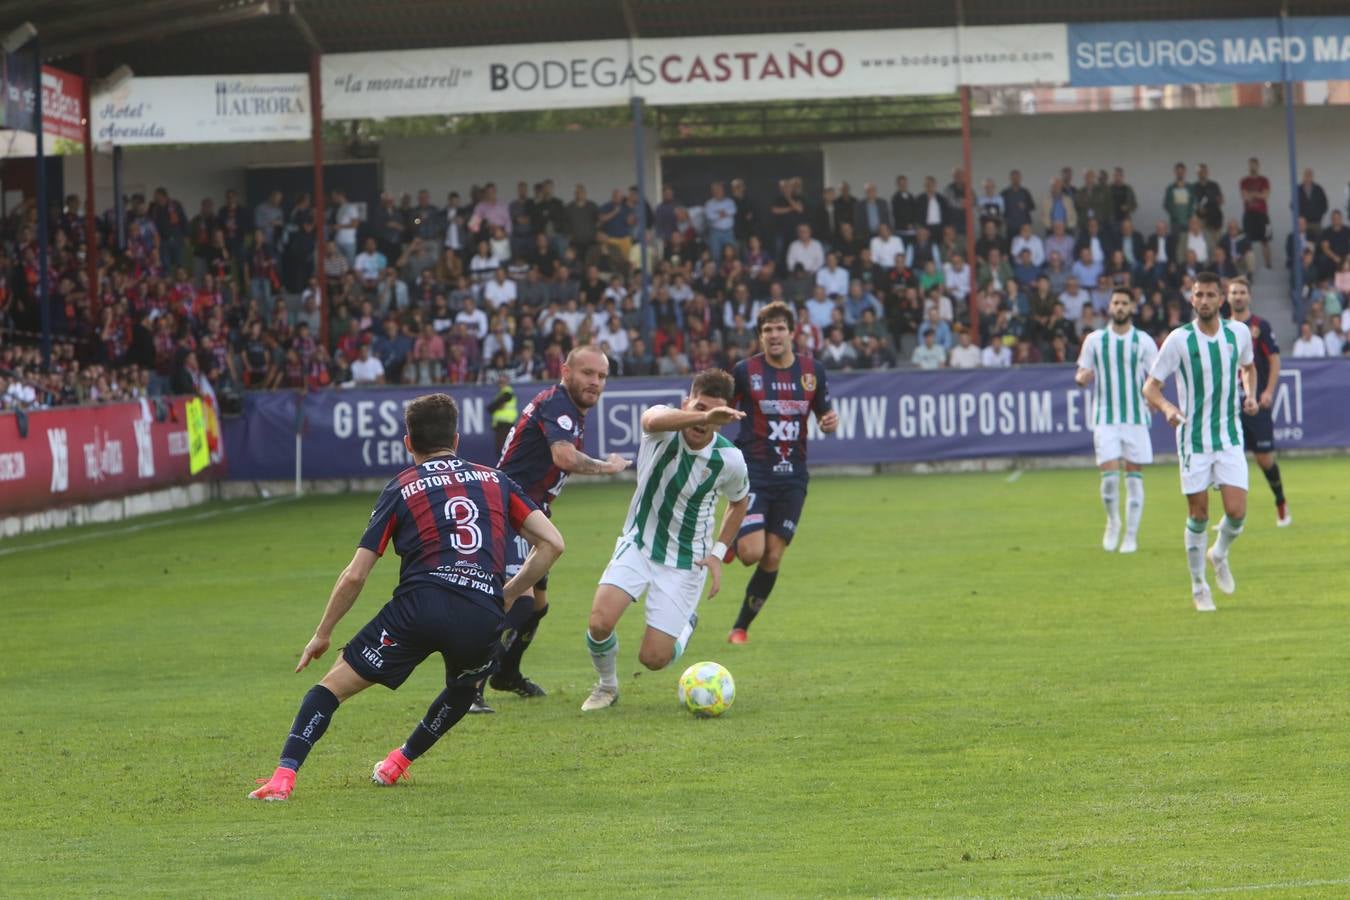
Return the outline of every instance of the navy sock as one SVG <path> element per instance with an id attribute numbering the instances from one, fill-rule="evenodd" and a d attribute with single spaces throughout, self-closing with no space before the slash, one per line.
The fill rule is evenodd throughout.
<path id="1" fill-rule="evenodd" d="M 426 752 L 466 714 L 476 695 L 476 687 L 470 685 L 446 688 L 430 706 L 425 717 L 420 721 L 403 745 L 402 752 L 410 760 L 414 760 Z"/>
<path id="2" fill-rule="evenodd" d="M 1274 463 L 1269 469 L 1262 470 L 1271 489 L 1274 494 L 1276 503 L 1281 504 L 1285 503 L 1285 498 L 1282 484 L 1281 475 L 1278 463 Z"/>
<path id="3" fill-rule="evenodd" d="M 742 606 L 734 627 L 738 629 L 747 629 L 762 608 L 774 586 L 777 576 L 777 571 L 769 572 L 757 567 L 746 587 L 745 596 Z"/>
<path id="4" fill-rule="evenodd" d="M 305 695 L 282 750 L 279 766 L 295 770 L 300 768 L 313 746 L 324 734 L 334 713 L 338 709 L 340 701 L 329 689 L 317 683 Z"/>
<path id="5" fill-rule="evenodd" d="M 537 611 L 531 609 L 529 598 L 521 598 L 516 604 L 524 603 L 530 611 L 529 617 L 508 614 L 508 622 L 517 630 L 510 644 L 502 655 L 499 673 L 500 677 L 510 680 L 520 677 L 521 659 L 533 640 L 540 622 L 548 613 L 548 605 Z M 515 613 L 516 605 L 511 612 Z"/>

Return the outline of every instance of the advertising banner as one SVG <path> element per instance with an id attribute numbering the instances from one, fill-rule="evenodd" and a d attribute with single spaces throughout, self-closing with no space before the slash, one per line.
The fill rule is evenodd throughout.
<path id="1" fill-rule="evenodd" d="M 31 46 L 12 54 L 0 52 L 0 60 L 3 64 L 3 101 L 0 105 L 0 124 L 6 129 L 33 133 L 34 98 L 33 75 L 34 71 L 32 50 Z"/>
<path id="2" fill-rule="evenodd" d="M 166 398 L 171 410 L 163 422 L 154 417 L 152 404 L 141 402 L 29 412 L 27 436 L 21 436 L 16 414 L 0 414 L 0 517 L 119 497 L 188 482 L 190 448 L 186 425 L 186 397 Z M 208 466 L 203 478 L 220 478 L 224 471 L 221 465 Z"/>
<path id="3" fill-rule="evenodd" d="M 758 35 L 730 35 L 455 48 L 325 55 L 321 61 L 325 119 L 370 118 L 617 105 L 641 95 L 648 104 L 664 105 L 951 93 L 961 84 L 1064 83 L 1068 77 L 1064 24 L 987 28 L 853 31 Z"/>
<path id="4" fill-rule="evenodd" d="M 1310 17 L 1286 19 L 1286 33 L 1281 39 L 1279 18 L 1204 20 L 1156 22 L 1126 22 L 1068 25 L 1070 84 L 1074 87 L 1215 83 L 1251 83 L 1283 80 L 1286 58 L 1293 81 L 1350 79 L 1350 17 Z"/>
<path id="5" fill-rule="evenodd" d="M 131 78 L 113 92 L 97 94 L 92 100 L 93 134 L 95 142 L 127 146 L 139 145 L 308 140 L 311 131 L 308 78 L 306 74 L 259 74 L 243 75 Z"/>
<path id="6" fill-rule="evenodd" d="M 44 66 L 42 73 L 43 111 L 43 129 L 46 134 L 83 144 L 83 78 L 50 66 Z"/>
<path id="7" fill-rule="evenodd" d="M 1092 393 L 1074 385 L 1071 366 L 1041 366 L 1006 370 L 891 371 L 832 375 L 828 383 L 841 426 L 833 436 L 811 431 L 810 462 L 814 465 L 936 461 L 966 458 L 1091 454 Z M 296 404 L 303 402 L 303 478 L 389 477 L 411 462 L 402 446 L 404 404 L 433 387 L 321 392 L 302 398 L 292 393 L 248 394 L 243 417 L 226 422 L 225 436 L 231 478 L 280 480 L 294 477 Z M 1346 397 L 1350 395 L 1350 363 L 1294 360 L 1285 364 L 1273 409 L 1278 447 L 1285 449 L 1350 447 L 1350 415 L 1346 415 Z M 652 404 L 677 404 L 687 389 L 687 379 L 615 379 L 585 423 L 585 449 L 590 455 L 636 454 L 640 438 L 640 414 Z M 495 387 L 449 388 L 461 407 L 461 454 L 475 461 L 495 465 L 496 456 L 487 408 Z M 1161 418 L 1153 416 L 1154 449 L 1161 454 L 1175 452 L 1174 433 Z M 517 386 L 522 404 L 545 386 L 537 383 Z"/>

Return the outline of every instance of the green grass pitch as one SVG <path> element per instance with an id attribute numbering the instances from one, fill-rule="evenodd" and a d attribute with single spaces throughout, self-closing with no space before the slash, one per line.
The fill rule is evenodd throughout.
<path id="1" fill-rule="evenodd" d="M 346 704 L 303 770 L 289 804 L 246 802 L 255 777 L 270 774 L 299 699 L 334 657 L 299 676 L 291 671 L 368 516 L 373 494 L 219 506 L 116 526 L 27 537 L 1 544 L 0 750 L 8 770 L 0 797 L 0 894 L 7 896 L 612 896 L 661 897 L 1161 894 L 1246 892 L 1266 897 L 1350 894 L 1350 537 L 1350 462 L 1301 458 L 1282 465 L 1296 524 L 1277 531 L 1268 491 L 1255 467 L 1248 525 L 1232 556 L 1239 591 L 1210 616 L 1192 611 L 1182 546 L 1185 511 L 1174 466 L 1151 467 L 1140 552 L 1132 557 L 1103 554 L 1096 473 L 1084 471 L 817 479 L 775 592 L 744 648 L 724 644 L 749 572 L 729 566 L 722 595 L 704 603 L 689 655 L 669 671 L 636 674 L 642 610 L 631 610 L 620 626 L 621 704 L 587 716 L 578 709 L 594 678 L 582 638 L 592 594 L 624 515 L 632 485 L 571 486 L 556 509 L 569 549 L 554 572 L 551 614 L 524 668 L 551 693 L 541 702 L 497 695 L 498 715 L 468 718 L 413 768 L 413 784 L 380 790 L 367 781 L 372 765 L 403 739 L 439 689 L 440 663 L 432 659 L 396 694 L 377 687 Z M 685 665 L 704 658 L 725 663 L 738 681 L 736 705 L 720 720 L 698 721 L 676 707 L 676 678 Z M 339 646 L 380 606 L 397 576 L 391 554 L 334 637 Z"/>

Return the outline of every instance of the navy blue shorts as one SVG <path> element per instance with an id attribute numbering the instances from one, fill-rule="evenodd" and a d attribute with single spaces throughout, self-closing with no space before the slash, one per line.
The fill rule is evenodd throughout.
<path id="1" fill-rule="evenodd" d="M 763 530 L 780 537 L 787 543 L 791 542 L 799 523 L 807 492 L 807 484 L 795 481 L 759 483 L 752 480 L 749 506 L 740 530 L 741 535 Z"/>
<path id="2" fill-rule="evenodd" d="M 1244 434 L 1244 444 L 1247 451 L 1255 453 L 1269 453 L 1275 451 L 1273 420 L 1271 409 L 1259 409 L 1255 415 L 1242 415 L 1242 422 Z"/>
<path id="3" fill-rule="evenodd" d="M 446 685 L 450 687 L 475 683 L 494 671 L 498 648 L 506 625 L 504 612 L 485 598 L 471 598 L 448 590 L 431 587 L 420 587 L 395 596 L 342 649 L 343 658 L 363 678 L 396 690 L 430 654 L 440 653 L 444 660 Z"/>
<path id="4" fill-rule="evenodd" d="M 531 548 L 527 541 L 518 534 L 512 534 L 507 543 L 505 574 L 507 579 L 515 575 L 521 568 Z M 548 584 L 548 577 L 546 573 L 533 587 L 543 590 L 547 590 Z"/>

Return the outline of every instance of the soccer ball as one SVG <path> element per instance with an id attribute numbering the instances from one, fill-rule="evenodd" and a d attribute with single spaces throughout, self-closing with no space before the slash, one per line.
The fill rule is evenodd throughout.
<path id="1" fill-rule="evenodd" d="M 732 705 L 735 695 L 735 684 L 730 672 L 723 666 L 715 662 L 705 661 L 690 666 L 681 676 L 678 683 L 678 694 L 680 703 L 697 717 L 713 717 L 721 715 Z"/>

